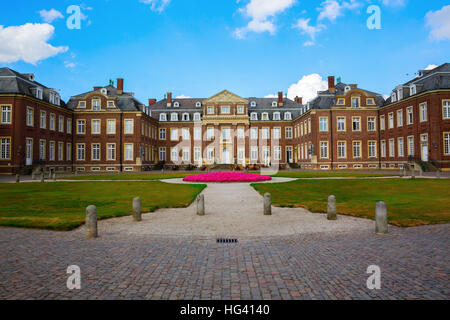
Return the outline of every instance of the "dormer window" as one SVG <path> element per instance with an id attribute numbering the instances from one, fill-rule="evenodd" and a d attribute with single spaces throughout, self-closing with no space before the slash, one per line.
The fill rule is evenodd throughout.
<path id="1" fill-rule="evenodd" d="M 251 107 L 256 107 L 256 102 L 255 101 L 251 101 L 250 106 Z"/>
<path id="2" fill-rule="evenodd" d="M 410 88 L 410 95 L 412 96 L 416 94 L 417 94 L 417 89 L 416 85 L 412 85 Z"/>
<path id="3" fill-rule="evenodd" d="M 92 110 L 95 111 L 100 111 L 101 107 L 100 106 L 100 101 L 99 99 L 95 99 L 93 100 L 92 101 Z"/>
<path id="4" fill-rule="evenodd" d="M 167 115 L 165 113 L 161 113 L 159 117 L 159 121 L 167 121 Z"/>
<path id="5" fill-rule="evenodd" d="M 178 101 L 176 102 L 174 102 L 173 107 L 176 108 L 180 107 L 180 105 Z"/>
<path id="6" fill-rule="evenodd" d="M 108 101 L 107 103 L 107 107 L 110 108 L 114 108 L 115 106 L 114 101 Z"/>
<path id="7" fill-rule="evenodd" d="M 256 121 L 258 120 L 258 117 L 256 112 L 252 112 L 254 113 L 251 113 L 251 120 Z"/>
<path id="8" fill-rule="evenodd" d="M 79 101 L 78 107 L 81 108 L 86 108 L 86 102 L 84 101 Z"/>
<path id="9" fill-rule="evenodd" d="M 375 100 L 372 98 L 368 98 L 367 100 L 367 104 L 370 105 L 375 105 Z"/>
<path id="10" fill-rule="evenodd" d="M 346 93 L 351 90 L 351 87 L 350 86 L 346 86 L 344 92 L 345 90 L 345 94 Z"/>
<path id="11" fill-rule="evenodd" d="M 396 97 L 396 93 L 394 91 L 391 95 L 391 100 L 392 102 L 396 102 L 397 101 Z"/>
<path id="12" fill-rule="evenodd" d="M 345 103 L 345 99 L 339 99 L 338 98 L 337 105 L 344 105 Z"/>
<path id="13" fill-rule="evenodd" d="M 272 103 L 272 107 L 277 107 L 278 105 L 277 101 L 273 101 Z"/>
<path id="14" fill-rule="evenodd" d="M 202 106 L 201 102 L 196 102 L 196 107 L 199 108 Z"/>
<path id="15" fill-rule="evenodd" d="M 176 113 L 172 113 L 171 116 L 171 121 L 178 121 L 178 114 Z"/>
<path id="16" fill-rule="evenodd" d="M 279 112 L 275 112 L 274 114 L 273 112 L 273 120 L 276 121 L 280 121 L 281 119 L 280 114 Z"/>
<path id="17" fill-rule="evenodd" d="M 36 91 L 36 98 L 41 99 L 42 101 L 43 97 L 43 90 L 41 88 L 37 88 Z"/>
<path id="18" fill-rule="evenodd" d="M 107 95 L 107 89 L 106 88 L 102 88 L 101 91 L 101 92 L 103 95 Z"/>
<path id="19" fill-rule="evenodd" d="M 399 101 L 402 99 L 403 99 L 403 91 L 402 89 L 398 89 L 397 92 L 397 97 Z"/>
<path id="20" fill-rule="evenodd" d="M 264 121 L 268 121 L 269 120 L 269 116 L 267 112 L 263 113 L 262 114 L 262 120 Z"/>
<path id="21" fill-rule="evenodd" d="M 60 103 L 60 99 L 59 95 L 56 95 L 55 98 L 55 105 L 58 105 L 59 107 Z"/>
<path id="22" fill-rule="evenodd" d="M 286 112 L 284 115 L 284 120 L 292 120 L 292 116 L 291 112 Z"/>
<path id="23" fill-rule="evenodd" d="M 189 117 L 190 118 L 188 113 L 184 113 L 182 117 L 182 120 L 185 121 L 189 121 Z"/>
<path id="24" fill-rule="evenodd" d="M 352 108 L 357 109 L 355 108 L 359 108 L 360 104 L 359 102 L 359 98 L 356 97 L 352 97 Z"/>
<path id="25" fill-rule="evenodd" d="M 194 121 L 201 121 L 201 114 L 199 113 L 195 113 L 194 116 Z"/>

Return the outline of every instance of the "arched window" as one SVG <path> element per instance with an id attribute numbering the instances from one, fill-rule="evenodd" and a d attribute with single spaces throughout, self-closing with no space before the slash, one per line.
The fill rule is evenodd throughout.
<path id="1" fill-rule="evenodd" d="M 176 113 L 172 113 L 171 116 L 171 121 L 178 121 L 178 114 Z"/>
<path id="2" fill-rule="evenodd" d="M 267 112 L 263 112 L 265 113 L 262 113 L 262 120 L 265 121 L 269 120 L 269 116 Z"/>
<path id="3" fill-rule="evenodd" d="M 252 112 L 254 113 L 251 113 L 251 120 L 256 121 L 258 120 L 258 117 L 256 112 Z"/>
<path id="4" fill-rule="evenodd" d="M 273 115 L 273 119 L 274 121 L 278 121 L 281 120 L 280 113 L 281 112 L 274 112 Z"/>
<path id="5" fill-rule="evenodd" d="M 188 113 L 184 113 L 182 117 L 182 120 L 185 121 L 189 121 L 189 114 Z"/>
<path id="6" fill-rule="evenodd" d="M 292 120 L 292 116 L 291 112 L 286 112 L 284 115 L 284 120 Z"/>
<path id="7" fill-rule="evenodd" d="M 201 121 L 201 114 L 199 113 L 195 113 L 194 116 L 194 121 Z"/>
<path id="8" fill-rule="evenodd" d="M 161 113 L 159 119 L 159 121 L 167 121 L 167 115 L 165 113 Z"/>
<path id="9" fill-rule="evenodd" d="M 202 106 L 201 102 L 196 102 L 196 107 L 198 108 Z"/>
<path id="10" fill-rule="evenodd" d="M 251 107 L 256 107 L 256 102 L 255 101 L 251 101 L 250 106 Z"/>
<path id="11" fill-rule="evenodd" d="M 277 101 L 273 101 L 272 103 L 272 107 L 277 107 L 278 105 Z"/>
<path id="12" fill-rule="evenodd" d="M 178 101 L 177 101 L 175 102 L 174 102 L 173 106 L 175 107 L 179 107 L 180 105 Z"/>

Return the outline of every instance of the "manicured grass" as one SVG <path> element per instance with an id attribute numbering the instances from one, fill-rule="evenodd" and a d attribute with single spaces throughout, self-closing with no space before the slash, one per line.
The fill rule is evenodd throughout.
<path id="1" fill-rule="evenodd" d="M 88 205 L 96 205 L 99 219 L 103 219 L 128 215 L 132 214 L 132 198 L 141 197 L 143 212 L 151 212 L 158 208 L 187 207 L 205 187 L 205 185 L 190 185 L 168 184 L 156 181 L 142 182 L 128 182 L 71 182 L 4 184 L 0 184 L 0 226 L 35 228 L 57 230 L 70 230 L 83 224 L 85 220 L 85 210 Z"/>
<path id="2" fill-rule="evenodd" d="M 383 201 L 387 203 L 389 223 L 397 226 L 408 227 L 422 225 L 446 223 L 450 223 L 450 207 L 448 203 L 450 192 L 450 180 L 409 179 L 361 180 L 301 180 L 276 184 L 252 184 L 261 195 L 268 192 L 272 195 L 273 205 L 287 207 L 303 207 L 313 212 L 323 213 L 327 211 L 327 199 L 329 195 L 336 195 L 339 213 L 359 217 L 374 219 L 376 201 Z"/>
<path id="3" fill-rule="evenodd" d="M 150 173 L 128 174 L 109 174 L 78 176 L 73 176 L 61 177 L 57 179 L 64 180 L 153 180 L 170 179 L 183 178 L 192 175 L 199 174 L 199 172 L 193 172 L 189 173 L 183 172 L 169 172 L 165 173 Z"/>
<path id="4" fill-rule="evenodd" d="M 281 171 L 277 174 L 273 176 L 275 177 L 298 178 L 317 178 L 340 177 L 351 177 L 355 178 L 364 177 L 379 177 L 396 176 L 400 175 L 395 173 L 389 174 L 375 173 L 353 172 L 339 171 L 335 171 L 329 172 L 331 171 Z"/>

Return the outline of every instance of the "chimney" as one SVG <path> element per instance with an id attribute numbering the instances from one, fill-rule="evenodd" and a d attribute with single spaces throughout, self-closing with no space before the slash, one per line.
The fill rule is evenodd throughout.
<path id="1" fill-rule="evenodd" d="M 167 99 L 166 97 L 167 101 L 167 107 L 171 107 L 172 105 L 172 93 L 170 92 L 167 93 Z"/>
<path id="2" fill-rule="evenodd" d="M 158 101 L 155 99 L 148 99 L 148 105 L 150 106 L 156 103 Z"/>
<path id="3" fill-rule="evenodd" d="M 118 78 L 117 81 L 117 94 L 121 95 L 122 93 L 123 95 L 124 83 L 124 79 L 122 78 Z"/>
<path id="4" fill-rule="evenodd" d="M 278 106 L 281 107 L 284 105 L 283 92 L 278 92 Z"/>
<path id="5" fill-rule="evenodd" d="M 93 86 L 93 91 L 97 91 L 101 89 L 102 87 L 95 86 L 94 88 Z"/>
<path id="6" fill-rule="evenodd" d="M 302 97 L 298 97 L 298 95 L 295 99 L 295 102 L 299 104 L 304 104 L 302 102 L 303 98 Z"/>
<path id="7" fill-rule="evenodd" d="M 358 85 L 356 84 L 350 84 L 350 87 L 353 89 L 357 89 Z"/>
<path id="8" fill-rule="evenodd" d="M 330 92 L 333 93 L 335 92 L 335 77 L 333 76 L 329 76 L 328 79 L 328 87 Z"/>

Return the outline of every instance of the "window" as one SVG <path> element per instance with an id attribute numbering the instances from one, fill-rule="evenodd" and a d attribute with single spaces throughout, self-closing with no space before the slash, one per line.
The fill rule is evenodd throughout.
<path id="1" fill-rule="evenodd" d="M 1 106 L 1 123 L 4 124 L 11 124 L 11 111 L 12 107 L 10 106 Z"/>
<path id="2" fill-rule="evenodd" d="M 214 132 L 214 128 L 212 127 L 208 127 L 207 130 L 207 140 L 209 141 L 213 140 L 215 136 Z"/>
<path id="3" fill-rule="evenodd" d="M 383 130 L 384 132 L 385 128 L 385 116 L 383 115 L 381 116 L 380 117 L 380 130 Z"/>
<path id="4" fill-rule="evenodd" d="M 258 147 L 254 146 L 251 147 L 250 157 L 251 161 L 257 161 L 258 159 Z"/>
<path id="5" fill-rule="evenodd" d="M 66 159 L 67 161 L 71 161 L 72 159 L 72 145 L 71 143 L 67 143 L 66 146 Z"/>
<path id="6" fill-rule="evenodd" d="M 377 157 L 376 142 L 374 141 L 369 141 L 368 144 L 368 154 L 369 158 L 375 158 Z"/>
<path id="7" fill-rule="evenodd" d="M 257 113 L 253 113 L 255 112 L 251 113 L 251 120 L 253 121 L 257 121 L 258 119 Z"/>
<path id="8" fill-rule="evenodd" d="M 257 140 L 258 138 L 258 128 L 251 128 L 250 131 L 250 136 L 252 140 Z"/>
<path id="9" fill-rule="evenodd" d="M 252 107 L 256 107 L 256 102 L 255 101 L 251 101 L 250 106 Z"/>
<path id="10" fill-rule="evenodd" d="M 46 129 L 46 113 L 45 111 L 41 111 L 40 114 L 40 128 L 42 129 Z"/>
<path id="11" fill-rule="evenodd" d="M 214 160 L 214 148 L 212 147 L 208 147 L 207 152 L 207 159 L 210 163 L 211 162 Z"/>
<path id="12" fill-rule="evenodd" d="M 274 160 L 279 161 L 281 160 L 281 146 L 275 146 L 274 149 Z"/>
<path id="13" fill-rule="evenodd" d="M 189 121 L 190 119 L 189 114 L 188 113 L 184 113 L 182 116 L 182 121 Z"/>
<path id="14" fill-rule="evenodd" d="M 93 100 L 92 101 L 92 110 L 95 111 L 100 111 L 101 107 L 100 106 L 100 101 L 99 99 L 95 99 Z"/>
<path id="15" fill-rule="evenodd" d="M 125 134 L 133 134 L 134 130 L 134 120 L 132 119 L 125 119 Z"/>
<path id="16" fill-rule="evenodd" d="M 245 148 L 243 147 L 238 147 L 237 154 L 238 161 L 243 162 L 245 159 Z"/>
<path id="17" fill-rule="evenodd" d="M 63 161 L 64 156 L 63 152 L 65 151 L 63 150 L 64 144 L 61 142 L 59 142 L 58 145 L 58 161 Z"/>
<path id="18" fill-rule="evenodd" d="M 77 160 L 80 161 L 84 161 L 85 159 L 85 144 L 77 144 Z"/>
<path id="19" fill-rule="evenodd" d="M 43 90 L 40 88 L 36 88 L 36 98 L 41 99 L 42 101 L 43 97 Z"/>
<path id="20" fill-rule="evenodd" d="M 194 150 L 194 162 L 201 162 L 201 148 L 199 147 L 195 147 Z"/>
<path id="21" fill-rule="evenodd" d="M 84 101 L 79 101 L 78 108 L 86 108 L 86 102 Z"/>
<path id="22" fill-rule="evenodd" d="M 337 105 L 344 105 L 345 103 L 345 99 L 339 99 L 338 98 Z"/>
<path id="23" fill-rule="evenodd" d="M 171 141 L 178 141 L 179 139 L 178 133 L 178 129 L 174 128 L 171 128 Z"/>
<path id="24" fill-rule="evenodd" d="M 110 120 L 107 120 L 107 134 L 115 134 L 116 132 L 116 120 L 112 119 L 108 119 Z"/>
<path id="25" fill-rule="evenodd" d="M 198 108 L 202 106 L 201 102 L 196 102 L 196 107 Z"/>
<path id="26" fill-rule="evenodd" d="M 159 129 L 159 140 L 166 140 L 166 129 Z"/>
<path id="27" fill-rule="evenodd" d="M 285 138 L 287 139 L 291 139 L 293 138 L 292 133 L 292 127 L 286 127 L 285 130 Z"/>
<path id="28" fill-rule="evenodd" d="M 368 117 L 368 131 L 376 131 L 376 121 L 375 117 Z"/>
<path id="29" fill-rule="evenodd" d="M 353 131 L 361 131 L 360 120 L 361 120 L 360 117 L 354 117 L 352 118 L 353 126 Z"/>
<path id="30" fill-rule="evenodd" d="M 26 118 L 26 122 L 27 126 L 34 126 L 34 112 L 33 108 L 27 107 Z"/>
<path id="31" fill-rule="evenodd" d="M 450 119 L 450 101 L 444 101 L 443 104 L 443 119 Z"/>
<path id="32" fill-rule="evenodd" d="M 342 141 L 340 142 L 338 142 L 338 158 L 343 159 L 347 158 L 346 157 L 346 142 Z"/>
<path id="33" fill-rule="evenodd" d="M 359 104 L 360 99 L 356 97 L 352 97 L 352 108 L 357 109 L 355 108 L 359 108 L 360 102 Z"/>
<path id="34" fill-rule="evenodd" d="M 59 116 L 58 124 L 58 128 L 59 132 L 62 132 L 60 133 L 64 132 L 64 118 L 63 116 Z"/>
<path id="35" fill-rule="evenodd" d="M 270 148 L 266 146 L 264 148 L 263 146 L 262 155 L 262 160 L 265 164 L 266 163 L 269 161 L 270 157 Z"/>
<path id="36" fill-rule="evenodd" d="M 444 133 L 444 154 L 446 155 L 450 155 L 450 133 Z"/>
<path id="37" fill-rule="evenodd" d="M 230 114 L 230 106 L 221 106 L 221 114 Z"/>
<path id="38" fill-rule="evenodd" d="M 337 120 L 337 131 L 342 131 L 340 132 L 346 131 L 346 127 L 345 122 L 346 118 L 344 117 L 338 117 Z"/>
<path id="39" fill-rule="evenodd" d="M 49 129 L 53 131 L 55 130 L 55 116 L 54 114 L 50 114 L 50 117 L 49 121 L 50 119 Z"/>
<path id="40" fill-rule="evenodd" d="M 281 128 L 277 127 L 279 128 L 274 128 L 273 131 L 273 139 L 279 140 L 280 138 L 281 140 Z"/>
<path id="41" fill-rule="evenodd" d="M 393 129 L 394 127 L 394 115 L 393 113 L 389 113 L 388 115 L 389 121 L 389 129 Z"/>
<path id="42" fill-rule="evenodd" d="M 178 161 L 178 151 L 177 147 L 173 147 L 172 149 L 171 147 L 171 161 L 174 162 Z"/>
<path id="43" fill-rule="evenodd" d="M 245 137 L 245 132 L 244 128 L 240 127 L 237 130 L 237 135 L 238 139 L 244 139 Z"/>
<path id="44" fill-rule="evenodd" d="M 276 121 L 280 121 L 281 119 L 280 114 L 279 112 L 275 112 L 274 114 L 273 112 L 273 120 Z"/>
<path id="45" fill-rule="evenodd" d="M 40 140 L 39 149 L 39 159 L 41 160 L 45 160 L 46 156 L 46 141 L 44 140 Z"/>
<path id="46" fill-rule="evenodd" d="M 244 114 L 244 110 L 245 110 L 244 106 L 240 105 L 237 107 L 237 114 Z"/>
<path id="47" fill-rule="evenodd" d="M 398 156 L 400 157 L 404 157 L 404 139 L 402 138 L 398 138 Z"/>
<path id="48" fill-rule="evenodd" d="M 396 102 L 397 98 L 396 100 L 396 94 L 394 91 L 391 95 L 391 102 Z"/>
<path id="49" fill-rule="evenodd" d="M 159 117 L 159 121 L 167 121 L 167 115 L 165 113 L 161 113 Z"/>
<path id="50" fill-rule="evenodd" d="M 72 133 L 72 121 L 71 119 L 67 119 L 67 133 L 70 134 Z"/>
<path id="51" fill-rule="evenodd" d="M 231 139 L 230 128 L 222 128 L 222 140 L 226 140 L 227 141 Z"/>
<path id="52" fill-rule="evenodd" d="M 323 160 L 324 159 L 328 158 L 328 142 L 320 142 L 320 156 Z"/>
<path id="53" fill-rule="evenodd" d="M 277 101 L 273 101 L 272 103 L 272 107 L 277 107 L 278 105 Z"/>
<path id="54" fill-rule="evenodd" d="M 126 154 L 124 155 L 125 161 L 133 161 L 134 159 L 134 145 L 132 144 L 125 144 L 124 153 Z"/>
<path id="55" fill-rule="evenodd" d="M 162 162 L 166 161 L 166 148 L 164 147 L 160 147 L 159 150 L 159 161 L 163 161 Z"/>
<path id="56" fill-rule="evenodd" d="M 107 103 L 107 107 L 110 108 L 114 108 L 115 106 L 114 101 L 108 101 Z"/>
<path id="57" fill-rule="evenodd" d="M 174 102 L 173 106 L 175 107 L 173 108 L 177 108 L 181 105 L 180 104 L 179 102 Z"/>
<path id="58" fill-rule="evenodd" d="M 208 106 L 207 109 L 207 114 L 212 114 L 210 115 L 214 114 L 214 106 Z"/>
<path id="59" fill-rule="evenodd" d="M 269 120 L 269 116 L 268 113 L 262 113 L 262 120 L 264 121 L 268 121 Z"/>
<path id="60" fill-rule="evenodd" d="M 311 131 L 311 120 L 309 117 L 308 122 L 308 132 L 310 135 Z"/>
<path id="61" fill-rule="evenodd" d="M 353 142 L 353 158 L 361 158 L 361 143 L 360 141 L 357 141 Z"/>
<path id="62" fill-rule="evenodd" d="M 414 138 L 415 137 L 412 136 L 408 137 L 408 156 L 414 156 Z"/>
<path id="63" fill-rule="evenodd" d="M 389 155 L 391 158 L 395 157 L 395 143 L 394 139 L 390 139 L 389 142 Z"/>
<path id="64" fill-rule="evenodd" d="M 386 141 L 382 140 L 384 141 L 381 141 L 381 157 L 385 158 L 386 156 Z"/>
<path id="65" fill-rule="evenodd" d="M 100 120 L 92 120 L 92 128 L 91 133 L 94 134 L 100 134 Z"/>
<path id="66" fill-rule="evenodd" d="M 185 140 L 189 140 L 190 138 L 190 133 L 188 128 L 182 128 L 182 139 Z"/>
<path id="67" fill-rule="evenodd" d="M 422 122 L 426 122 L 428 118 L 427 115 L 427 105 L 428 104 L 424 103 L 420 105 L 420 121 Z"/>
<path id="68" fill-rule="evenodd" d="M 171 116 L 171 120 L 172 122 L 177 121 L 178 121 L 178 114 L 176 113 L 172 113 Z"/>
<path id="69" fill-rule="evenodd" d="M 190 149 L 186 147 L 182 149 L 182 161 L 185 162 L 190 162 Z"/>
<path id="70" fill-rule="evenodd" d="M 0 138 L 0 159 L 5 160 L 10 160 L 11 158 L 11 138 L 7 137 L 2 137 L 4 138 Z"/>
<path id="71" fill-rule="evenodd" d="M 85 134 L 85 120 L 77 120 L 77 134 Z"/>
<path id="72" fill-rule="evenodd" d="M 292 120 L 292 116 L 291 112 L 286 112 L 284 115 L 284 120 L 290 120 L 288 121 Z"/>
<path id="73" fill-rule="evenodd" d="M 416 94 L 417 93 L 417 89 L 416 85 L 412 85 L 410 88 L 410 95 L 412 96 Z"/>
<path id="74" fill-rule="evenodd" d="M 94 161 L 99 161 L 100 159 L 100 144 L 92 144 L 91 150 L 91 159 Z"/>
<path id="75" fill-rule="evenodd" d="M 320 117 L 319 120 L 320 127 L 319 125 L 319 131 L 323 132 L 327 132 L 328 130 L 328 118 L 326 117 Z"/>
<path id="76" fill-rule="evenodd" d="M 367 105 L 375 105 L 375 100 L 372 98 L 368 98 L 367 101 Z"/>
<path id="77" fill-rule="evenodd" d="M 413 123 L 413 107 L 409 107 L 408 109 L 407 107 L 407 123 L 408 125 L 412 125 Z"/>
<path id="78" fill-rule="evenodd" d="M 201 121 L 201 114 L 199 113 L 195 113 L 194 116 L 194 121 L 199 122 L 197 121 Z"/>
<path id="79" fill-rule="evenodd" d="M 268 140 L 269 138 L 270 140 L 269 128 L 262 128 L 262 139 Z"/>
<path id="80" fill-rule="evenodd" d="M 403 125 L 403 110 L 397 110 L 397 127 L 402 127 Z"/>
<path id="81" fill-rule="evenodd" d="M 194 140 L 202 140 L 201 133 L 201 129 L 200 127 L 196 127 L 195 129 L 194 127 Z"/>

